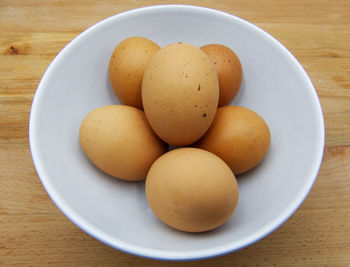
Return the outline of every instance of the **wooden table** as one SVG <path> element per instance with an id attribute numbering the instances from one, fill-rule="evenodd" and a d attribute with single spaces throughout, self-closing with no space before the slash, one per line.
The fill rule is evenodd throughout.
<path id="1" fill-rule="evenodd" d="M 230 0 L 200 1 L 84 1 L 24 1 L 0 0 L 0 265 L 47 266 L 213 266 L 324 266 L 350 266 L 350 0 L 259 1 Z M 300 61 L 310 76 L 318 92 L 324 113 L 326 129 L 326 146 L 322 166 L 315 184 L 308 197 L 295 214 L 275 232 L 259 242 L 238 252 L 205 261 L 182 263 L 157 261 L 136 257 L 115 250 L 90 237 L 70 222 L 51 201 L 38 178 L 32 162 L 28 140 L 28 121 L 33 95 L 46 68 L 60 50 L 83 30 L 99 21 L 116 13 L 143 6 L 162 3 L 181 3 L 206 6 L 234 14 L 260 26 L 281 41 Z"/>

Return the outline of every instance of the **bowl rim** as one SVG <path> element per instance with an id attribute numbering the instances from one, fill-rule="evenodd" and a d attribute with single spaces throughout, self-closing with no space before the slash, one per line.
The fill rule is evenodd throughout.
<path id="1" fill-rule="evenodd" d="M 189 5 L 159 5 L 147 6 L 122 12 L 102 20 L 91 26 L 77 36 L 63 48 L 49 65 L 40 81 L 34 96 L 30 113 L 29 124 L 29 140 L 30 148 L 34 164 L 37 174 L 50 198 L 66 217 L 82 230 L 101 242 L 121 251 L 131 254 L 147 258 L 162 260 L 180 261 L 197 260 L 221 256 L 244 248 L 262 239 L 274 231 L 284 223 L 298 208 L 307 196 L 313 185 L 317 177 L 322 161 L 324 151 L 325 139 L 325 129 L 322 108 L 316 91 L 309 77 L 302 66 L 290 51 L 285 47 L 276 39 L 259 27 L 243 19 L 231 14 L 221 11 L 205 7 Z M 318 151 L 314 161 L 312 172 L 308 178 L 303 188 L 288 206 L 272 220 L 263 226 L 257 231 L 244 238 L 237 245 L 234 241 L 227 244 L 204 249 L 197 249 L 186 251 L 180 251 L 146 248 L 138 245 L 134 245 L 116 238 L 112 238 L 83 218 L 76 212 L 62 199 L 56 195 L 54 186 L 49 182 L 47 173 L 41 163 L 38 148 L 39 142 L 36 129 L 39 123 L 37 119 L 39 111 L 39 104 L 42 98 L 43 92 L 46 90 L 49 79 L 55 71 L 57 66 L 64 58 L 65 53 L 73 46 L 92 32 L 97 31 L 106 24 L 111 23 L 116 19 L 131 15 L 141 14 L 144 12 L 176 10 L 180 11 L 189 11 L 202 12 L 216 16 L 224 16 L 239 23 L 244 24 L 256 32 L 261 34 L 281 50 L 298 71 L 299 75 L 303 76 L 311 92 L 317 111 L 319 125 L 320 137 L 318 141 Z"/>

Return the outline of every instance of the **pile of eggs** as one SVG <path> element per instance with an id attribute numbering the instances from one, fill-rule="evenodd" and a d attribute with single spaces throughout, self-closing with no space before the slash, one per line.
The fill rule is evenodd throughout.
<path id="1" fill-rule="evenodd" d="M 239 196 L 238 186 L 235 176 L 253 168 L 261 161 L 267 152 L 270 142 L 270 130 L 264 119 L 252 110 L 243 107 L 229 105 L 240 89 L 242 78 L 242 70 L 240 60 L 232 50 L 224 45 L 212 44 L 199 48 L 190 44 L 180 42 L 171 44 L 161 48 L 151 40 L 139 37 L 132 37 L 122 41 L 116 46 L 109 63 L 109 76 L 112 87 L 122 105 L 111 105 L 98 108 L 89 113 L 81 123 L 79 135 L 81 145 L 89 160 L 103 171 L 114 177 L 129 181 L 137 181 L 146 179 L 145 190 L 147 201 L 154 214 L 164 223 L 178 230 L 189 232 L 202 232 L 216 228 L 228 220 L 236 209 Z M 169 144 L 174 148 L 169 151 Z"/>

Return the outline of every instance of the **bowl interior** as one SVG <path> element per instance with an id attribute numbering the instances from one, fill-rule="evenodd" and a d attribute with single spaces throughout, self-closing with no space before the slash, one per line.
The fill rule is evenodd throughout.
<path id="1" fill-rule="evenodd" d="M 239 249 L 261 238 L 272 231 L 288 218 L 300 204 L 310 189 L 317 174 L 322 156 L 324 141 L 324 130 L 322 113 L 318 99 L 311 82 L 298 62 L 285 48 L 269 35 L 251 24 L 225 13 L 203 8 L 186 6 L 160 6 L 140 9 L 117 15 L 101 22 L 87 30 L 70 43 L 56 58 L 49 67 L 38 88 L 33 104 L 30 122 L 30 139 L 33 158 L 38 173 L 48 193 L 61 210 L 78 226 L 96 238 L 116 248 L 139 255 L 164 259 L 193 259 L 213 256 Z M 143 36 L 163 45 L 180 41 L 200 46 L 211 43 L 220 43 L 232 48 L 241 60 L 244 76 L 240 92 L 232 104 L 245 106 L 259 113 L 267 122 L 271 131 L 271 146 L 263 162 L 253 170 L 238 177 L 240 196 L 238 207 L 231 219 L 221 227 L 211 232 L 196 234 L 183 233 L 172 229 L 158 221 L 148 206 L 144 192 L 144 182 L 123 182 L 106 175 L 91 164 L 81 150 L 78 136 L 80 123 L 87 113 L 100 106 L 119 103 L 110 86 L 107 71 L 111 53 L 118 42 L 130 36 Z"/>

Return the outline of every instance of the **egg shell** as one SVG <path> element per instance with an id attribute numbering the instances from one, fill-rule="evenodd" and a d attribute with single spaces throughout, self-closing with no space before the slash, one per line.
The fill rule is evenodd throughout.
<path id="1" fill-rule="evenodd" d="M 219 88 L 217 75 L 213 64 L 207 55 L 198 48 L 192 45 L 184 43 L 176 43 L 167 46 L 159 50 L 151 59 L 147 65 L 144 74 L 142 86 L 142 96 L 143 104 L 146 116 L 151 126 L 158 136 L 166 142 L 172 145 L 179 146 L 189 145 L 199 139 L 208 129 L 214 118 L 217 108 L 219 93 Z"/>
<path id="2" fill-rule="evenodd" d="M 130 37 L 119 43 L 112 54 L 109 65 L 109 76 L 112 87 L 116 95 L 122 104 L 128 105 L 142 109 L 141 87 L 144 70 L 149 60 L 160 48 L 157 44 L 150 40 L 142 37 Z"/>
<path id="3" fill-rule="evenodd" d="M 141 180 L 145 179 L 148 171 L 155 160 L 168 150 L 168 146 L 156 136 L 150 127 L 143 112 L 139 109 L 128 106 L 118 105 L 111 105 L 98 108 L 88 114 L 81 123 L 79 135 L 81 147 L 87 156 L 98 168 L 114 177 L 124 180 Z"/>
<path id="4" fill-rule="evenodd" d="M 240 61 L 238 57 L 233 50 L 226 46 L 219 44 L 211 44 L 201 47 L 201 50 L 205 52 L 213 62 L 218 75 L 220 92 L 219 95 L 219 102 L 218 107 L 222 106 L 227 105 L 233 100 L 238 93 L 241 85 L 242 79 L 242 67 Z"/>
<path id="5" fill-rule="evenodd" d="M 220 158 L 213 154 L 204 150 L 193 148 L 179 148 L 171 151 L 165 154 L 155 161 L 150 170 L 147 176 L 145 190 L 148 203 L 155 215 L 163 222 L 171 227 L 182 231 L 191 232 L 201 232 L 211 230 L 223 224 L 231 217 L 237 205 L 239 196 L 238 187 L 236 179 L 230 168 Z"/>
<path id="6" fill-rule="evenodd" d="M 264 119 L 255 112 L 247 108 L 238 106 L 227 106 L 219 108 L 213 123 L 207 133 L 194 145 L 197 147 L 211 152 L 215 154 L 225 161 L 231 168 L 234 174 L 237 175 L 247 171 L 256 166 L 264 157 L 268 150 L 270 143 L 270 131 L 268 126 Z"/>

